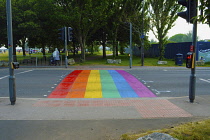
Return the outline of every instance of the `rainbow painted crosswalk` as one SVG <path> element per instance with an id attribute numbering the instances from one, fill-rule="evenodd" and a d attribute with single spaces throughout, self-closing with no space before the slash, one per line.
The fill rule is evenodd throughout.
<path id="1" fill-rule="evenodd" d="M 49 98 L 125 98 L 146 97 L 157 97 L 152 92 L 137 79 L 133 76 L 127 72 L 123 70 L 74 70 L 74 71 L 67 75 L 61 82 L 48 97 Z"/>

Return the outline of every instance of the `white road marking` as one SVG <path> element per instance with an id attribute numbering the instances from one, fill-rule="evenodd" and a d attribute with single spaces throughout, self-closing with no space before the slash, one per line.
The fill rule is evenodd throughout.
<path id="1" fill-rule="evenodd" d="M 25 71 L 15 74 L 16 75 L 22 74 L 33 71 L 34 70 L 27 70 L 29 71 Z M 10 76 L 11 75 L 5 75 L 7 76 L 0 77 L 0 80 L 6 78 Z"/>
<path id="2" fill-rule="evenodd" d="M 0 79 L 3 79 L 9 77 L 9 75 L 7 75 L 3 77 L 0 77 Z"/>
<path id="3" fill-rule="evenodd" d="M 33 71 L 34 70 L 27 70 L 29 71 L 24 71 L 16 74 L 16 75 L 26 73 Z"/>
<path id="4" fill-rule="evenodd" d="M 207 80 L 200 78 L 200 80 L 205 82 L 210 83 L 210 80 L 209 79 Z"/>
<path id="5" fill-rule="evenodd" d="M 155 81 L 147 81 L 143 80 L 141 81 L 145 83 L 143 84 L 152 83 Z"/>
<path id="6" fill-rule="evenodd" d="M 155 89 L 151 89 L 156 92 L 157 96 L 158 95 L 162 93 L 170 93 L 172 91 L 159 91 Z"/>

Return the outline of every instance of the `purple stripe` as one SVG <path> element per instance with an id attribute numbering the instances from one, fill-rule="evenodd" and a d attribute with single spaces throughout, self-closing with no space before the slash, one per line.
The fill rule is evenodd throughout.
<path id="1" fill-rule="evenodd" d="M 122 75 L 133 89 L 139 97 L 156 97 L 156 95 L 151 92 L 148 88 L 137 79 L 132 75 L 127 72 L 123 70 L 115 70 Z"/>

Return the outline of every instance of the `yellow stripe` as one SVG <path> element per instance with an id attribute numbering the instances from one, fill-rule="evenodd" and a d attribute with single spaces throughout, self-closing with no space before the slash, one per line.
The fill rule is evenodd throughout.
<path id="1" fill-rule="evenodd" d="M 100 75 L 99 70 L 91 70 L 88 80 L 88 82 L 86 88 L 85 96 L 83 97 L 88 98 L 102 98 L 102 90 L 101 86 Z"/>

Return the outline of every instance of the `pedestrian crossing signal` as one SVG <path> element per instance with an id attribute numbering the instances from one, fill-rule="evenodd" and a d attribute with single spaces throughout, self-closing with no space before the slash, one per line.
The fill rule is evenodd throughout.
<path id="1" fill-rule="evenodd" d="M 186 62 L 186 68 L 194 68 L 194 53 L 193 52 L 189 52 L 187 53 Z"/>

